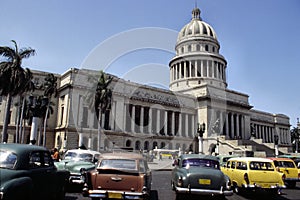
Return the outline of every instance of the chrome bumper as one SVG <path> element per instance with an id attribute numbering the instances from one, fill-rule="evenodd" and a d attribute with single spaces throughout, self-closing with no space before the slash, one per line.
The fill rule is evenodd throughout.
<path id="1" fill-rule="evenodd" d="M 229 196 L 233 195 L 233 191 L 229 190 L 223 190 L 223 188 L 222 188 L 219 190 L 202 189 L 185 188 L 179 187 L 175 187 L 176 192 L 179 193 L 193 194 L 202 195 L 220 195 Z"/>

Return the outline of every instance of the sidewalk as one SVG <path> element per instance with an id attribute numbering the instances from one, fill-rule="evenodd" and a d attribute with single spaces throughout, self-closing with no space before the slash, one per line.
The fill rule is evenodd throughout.
<path id="1" fill-rule="evenodd" d="M 171 159 L 165 158 L 161 160 L 155 159 L 154 158 L 153 162 L 148 162 L 149 168 L 152 170 L 157 170 L 168 171 L 173 169 L 174 167 L 172 166 L 173 160 Z"/>

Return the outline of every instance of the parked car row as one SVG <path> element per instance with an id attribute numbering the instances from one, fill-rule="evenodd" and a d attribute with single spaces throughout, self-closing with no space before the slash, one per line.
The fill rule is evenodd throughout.
<path id="1" fill-rule="evenodd" d="M 147 158 L 139 153 L 126 153 L 122 152 L 106 153 L 101 153 L 94 151 L 78 149 L 68 150 L 62 158 L 61 162 L 54 162 L 48 149 L 39 146 L 19 144 L 0 144 L 0 200 L 39 199 L 64 199 L 66 190 L 71 191 L 75 188 L 82 193 L 84 197 L 89 197 L 94 200 L 103 199 L 149 199 L 151 193 L 152 173 L 148 165 Z M 289 158 L 273 158 L 239 157 L 238 155 L 222 156 L 215 156 L 196 154 L 182 154 L 174 160 L 171 178 L 171 188 L 175 191 L 177 199 L 179 199 L 187 194 L 216 196 L 221 197 L 229 196 L 236 192 L 256 190 L 267 190 L 276 195 L 280 192 L 282 188 L 289 187 L 293 188 L 300 179 L 300 171 L 293 160 Z"/>

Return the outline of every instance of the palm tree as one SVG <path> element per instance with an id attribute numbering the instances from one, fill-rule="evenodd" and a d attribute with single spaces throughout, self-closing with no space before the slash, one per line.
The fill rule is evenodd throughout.
<path id="1" fill-rule="evenodd" d="M 101 136 L 102 126 L 101 128 L 102 122 L 102 114 L 104 113 L 111 108 L 112 92 L 110 88 L 109 89 L 109 85 L 113 79 L 111 76 L 107 76 L 101 69 L 96 89 L 95 98 L 95 111 L 97 116 L 98 122 L 98 151 L 100 151 L 101 147 Z"/>
<path id="2" fill-rule="evenodd" d="M 21 63 L 22 65 L 22 59 L 27 58 L 35 54 L 35 50 L 30 48 L 23 48 L 19 50 L 16 41 L 12 40 L 16 48 L 7 47 L 7 46 L 0 47 L 0 55 L 7 58 L 7 60 L 0 63 L 0 96 L 7 96 L 7 102 L 6 106 L 5 111 L 2 134 L 2 142 L 7 142 L 8 138 L 8 124 L 10 116 L 10 110 L 12 99 L 12 97 L 16 96 L 24 92 L 26 83 L 26 71 L 22 68 Z"/>
<path id="3" fill-rule="evenodd" d="M 26 76 L 25 89 L 23 93 L 21 94 L 20 95 L 20 101 L 17 105 L 22 107 L 19 110 L 18 108 L 19 113 L 18 115 L 16 127 L 16 138 L 15 142 L 18 143 L 21 141 L 21 138 L 23 126 L 22 125 L 24 113 L 25 105 L 26 98 L 25 98 L 28 91 L 29 91 L 33 92 L 36 88 L 35 89 L 35 85 L 32 80 L 33 76 L 30 70 L 28 69 L 26 69 Z"/>
<path id="4" fill-rule="evenodd" d="M 298 153 L 299 143 L 299 139 L 300 133 L 297 127 L 294 127 L 290 130 L 291 134 L 291 139 L 294 145 L 293 144 L 296 153 Z"/>
<path id="5" fill-rule="evenodd" d="M 44 117 L 43 137 L 43 146 L 46 146 L 46 130 L 47 120 L 49 116 L 49 110 L 51 115 L 53 112 L 53 110 L 51 106 L 51 98 L 53 94 L 55 98 L 56 96 L 57 98 L 57 77 L 56 77 L 51 73 L 46 76 L 45 81 L 43 85 L 44 91 L 44 97 L 46 101 L 46 111 Z"/>

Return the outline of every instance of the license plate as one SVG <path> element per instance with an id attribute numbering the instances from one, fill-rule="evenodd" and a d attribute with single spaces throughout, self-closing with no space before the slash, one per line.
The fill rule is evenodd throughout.
<path id="1" fill-rule="evenodd" d="M 199 179 L 199 184 L 206 185 L 210 185 L 211 184 L 211 180 L 209 179 Z"/>
<path id="2" fill-rule="evenodd" d="M 120 193 L 110 193 L 109 191 L 108 196 L 108 198 L 111 199 L 122 199 L 122 194 Z"/>

